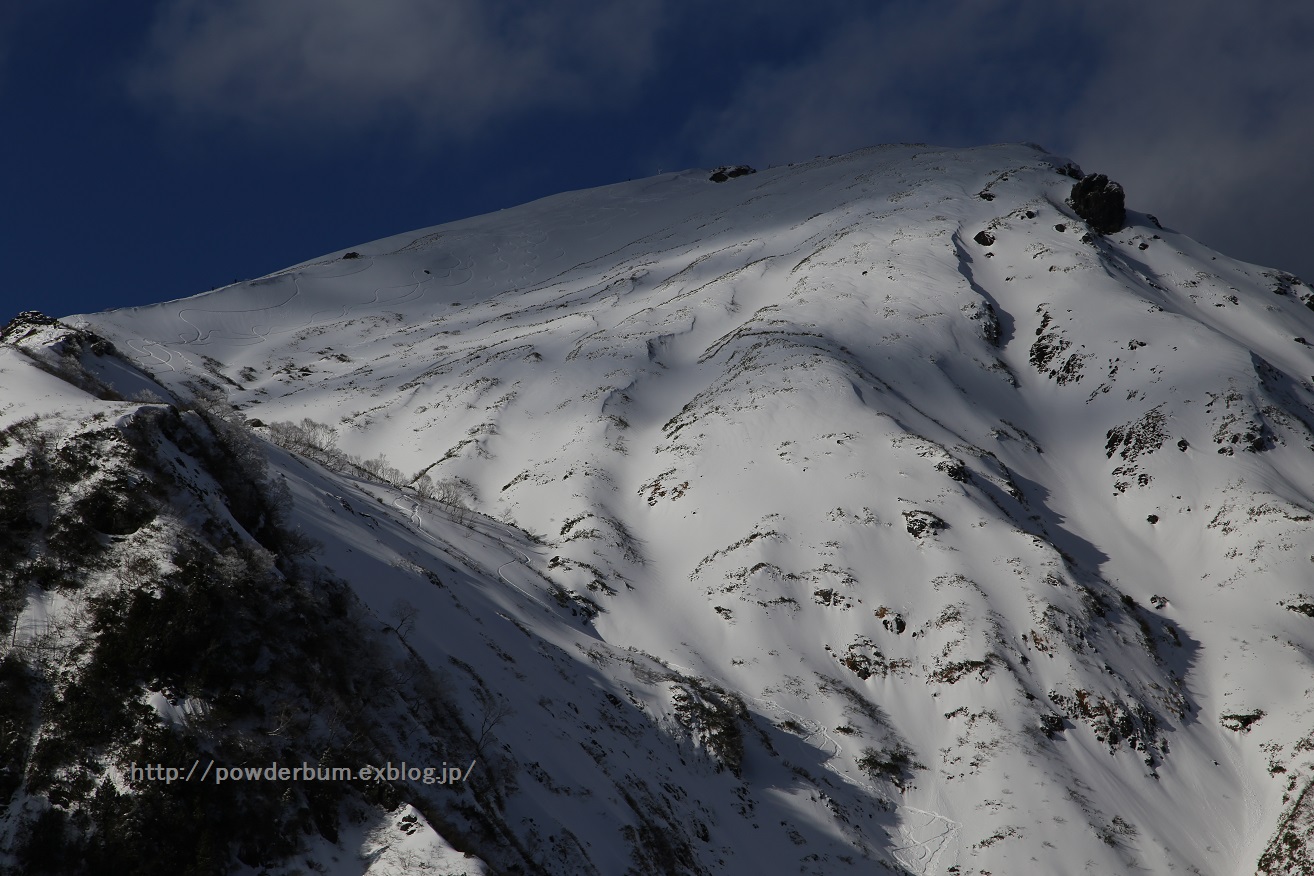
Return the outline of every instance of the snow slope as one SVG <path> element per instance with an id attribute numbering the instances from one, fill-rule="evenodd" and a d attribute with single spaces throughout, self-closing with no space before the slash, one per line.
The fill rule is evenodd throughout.
<path id="1" fill-rule="evenodd" d="M 1313 775 L 1310 652 L 1314 642 L 1314 351 L 1310 290 L 1294 278 L 1223 257 L 1135 212 L 1121 232 L 1094 236 L 1064 202 L 1073 183 L 1062 160 L 1026 145 L 957 150 L 889 146 L 714 183 L 693 171 L 549 198 L 517 208 L 379 241 L 220 290 L 159 305 L 67 318 L 106 337 L 178 397 L 212 383 L 249 416 L 267 422 L 311 418 L 335 427 L 341 448 L 435 480 L 454 479 L 479 516 L 465 527 L 400 491 L 283 461 L 303 527 L 326 545 L 322 558 L 382 617 L 402 598 L 417 609 L 410 643 L 433 667 L 454 667 L 474 726 L 489 696 L 511 706 L 492 731 L 506 775 L 505 816 L 532 861 L 548 872 L 872 872 L 872 861 L 909 873 L 1253 872 Z"/>

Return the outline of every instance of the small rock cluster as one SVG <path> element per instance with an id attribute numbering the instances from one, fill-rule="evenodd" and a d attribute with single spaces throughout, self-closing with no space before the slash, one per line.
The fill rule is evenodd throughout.
<path id="1" fill-rule="evenodd" d="M 714 182 L 721 183 L 733 178 L 756 173 L 755 169 L 747 165 L 738 165 L 736 166 L 722 166 L 715 169 L 709 176 L 709 180 Z"/>

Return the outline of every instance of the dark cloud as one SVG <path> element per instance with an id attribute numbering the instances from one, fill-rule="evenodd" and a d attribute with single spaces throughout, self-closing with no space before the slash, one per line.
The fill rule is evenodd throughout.
<path id="1" fill-rule="evenodd" d="M 1314 197 L 1314 164 L 1308 159 L 1314 134 L 1314 101 L 1309 86 L 1310 46 L 1314 45 L 1314 8 L 1307 4 L 1238 4 L 1203 0 L 1187 4 L 1112 3 L 1107 11 L 1121 25 L 1109 34 L 1107 53 L 1058 133 L 1071 151 L 1123 180 L 1135 204 L 1229 254 L 1314 276 L 1314 254 L 1306 242 L 1310 225 L 1306 206 Z"/>
<path id="2" fill-rule="evenodd" d="M 469 135 L 491 120 L 528 109 L 593 105 L 621 96 L 648 72 L 653 60 L 653 43 L 662 20 L 659 0 L 558 0 L 550 4 L 518 0 L 493 4 L 477 0 L 278 0 L 165 0 L 153 30 L 150 53 L 133 75 L 134 92 L 182 114 L 277 127 L 293 125 L 358 129 L 389 115 L 409 118 L 434 131 Z"/>
<path id="3" fill-rule="evenodd" d="M 1314 133 L 1314 104 L 1308 83 L 1309 46 L 1314 45 L 1314 8 L 1306 4 L 1244 5 L 1213 0 L 1148 4 L 1126 0 L 1068 6 L 1024 0 L 935 0 L 913 6 L 888 6 L 850 16 L 807 56 L 785 66 L 764 65 L 717 111 L 705 113 L 688 126 L 702 136 L 707 162 L 743 154 L 763 162 L 795 160 L 881 142 L 918 141 L 957 146 L 1017 139 L 1038 142 L 1124 181 L 1134 205 L 1229 253 L 1314 276 L 1314 254 L 1304 242 L 1309 226 L 1304 205 L 1314 198 L 1314 166 L 1307 158 Z"/>
<path id="4" fill-rule="evenodd" d="M 885 142 L 927 141 L 950 145 L 975 145 L 985 140 L 1038 139 L 1032 122 L 1037 109 L 1051 116 L 1071 99 L 1069 91 L 1088 41 L 1082 35 L 1083 14 L 1037 0 L 929 0 L 923 3 L 874 5 L 835 21 L 831 32 L 806 55 L 787 65 L 762 65 L 724 107 L 695 120 L 692 126 L 705 132 L 707 153 L 748 149 L 760 160 L 790 160 Z"/>
<path id="5" fill-rule="evenodd" d="M 1314 44 L 1314 5 L 1299 3 L 1246 5 L 1220 0 L 1108 0 L 1100 4 L 1057 4 L 1049 0 L 923 0 L 919 2 L 816 0 L 805 8 L 783 0 L 729 1 L 712 10 L 688 0 L 506 0 L 497 4 L 471 0 L 162 0 L 147 56 L 133 78 L 135 93 L 177 113 L 271 130 L 367 129 L 381 118 L 403 119 L 431 135 L 456 135 L 473 144 L 492 122 L 561 110 L 637 123 L 643 101 L 665 97 L 669 142 L 624 144 L 655 167 L 678 161 L 780 163 L 879 143 L 918 141 L 948 146 L 1031 140 L 1123 181 L 1132 205 L 1227 252 L 1314 276 L 1314 256 L 1304 242 L 1303 204 L 1314 198 L 1314 168 L 1306 157 L 1314 130 L 1314 103 L 1308 93 L 1308 47 Z M 701 69 L 708 80 L 704 90 L 672 90 Z"/>

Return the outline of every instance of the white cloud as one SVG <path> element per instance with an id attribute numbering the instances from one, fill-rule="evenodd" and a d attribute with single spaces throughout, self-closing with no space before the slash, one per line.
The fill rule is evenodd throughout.
<path id="1" fill-rule="evenodd" d="M 132 82 L 139 97 L 159 101 L 180 113 L 280 127 L 310 124 L 316 127 L 357 128 L 386 116 L 410 118 L 441 132 L 470 134 L 490 120 L 528 109 L 593 105 L 623 95 L 651 66 L 661 10 L 657 0 L 561 0 L 547 4 L 517 0 L 499 3 L 463 0 L 165 0 L 153 29 L 150 54 L 137 69 Z"/>

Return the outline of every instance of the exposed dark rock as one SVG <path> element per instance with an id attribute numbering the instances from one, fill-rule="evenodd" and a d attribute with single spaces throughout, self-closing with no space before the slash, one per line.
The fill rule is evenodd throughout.
<path id="1" fill-rule="evenodd" d="M 1159 405 L 1148 411 L 1138 420 L 1107 430 L 1106 456 L 1111 459 L 1116 452 L 1124 461 L 1135 462 L 1140 456 L 1152 453 L 1160 449 L 1169 436 L 1165 428 L 1166 418 Z"/>
<path id="2" fill-rule="evenodd" d="M 915 510 L 903 513 L 906 523 L 907 530 L 911 536 L 919 539 L 927 535 L 933 535 L 948 528 L 948 524 L 936 515 L 927 511 Z"/>
<path id="3" fill-rule="evenodd" d="M 1056 171 L 1061 174 L 1077 180 L 1082 179 L 1084 175 L 1080 167 L 1074 163 L 1070 161 L 1061 166 L 1056 167 Z"/>
<path id="4" fill-rule="evenodd" d="M 892 611 L 884 607 L 882 607 L 875 612 L 876 616 L 882 620 L 882 624 L 886 630 L 894 633 L 897 635 L 902 634 L 906 629 L 906 621 L 900 613 Z"/>
<path id="5" fill-rule="evenodd" d="M 710 181 L 721 183 L 733 178 L 756 173 L 755 169 L 747 165 L 739 165 L 735 166 L 722 166 L 715 169 L 709 177 Z"/>
<path id="6" fill-rule="evenodd" d="M 1264 717 L 1266 713 L 1258 709 L 1252 712 L 1244 713 L 1225 714 L 1220 716 L 1220 723 L 1227 729 L 1237 732 L 1249 732 L 1252 725 Z"/>
<path id="7" fill-rule="evenodd" d="M 935 467 L 937 471 L 944 473 L 953 480 L 959 482 L 967 482 L 970 478 L 970 472 L 962 461 L 955 458 L 952 458 L 938 462 Z M 997 339 L 997 324 L 995 335 Z"/>
<path id="8" fill-rule="evenodd" d="M 1071 382 L 1080 382 L 1083 376 L 1084 361 L 1090 354 L 1070 353 L 1060 364 L 1058 357 L 1073 345 L 1058 328 L 1050 329 L 1052 315 L 1047 311 L 1043 311 L 1042 325 L 1035 331 L 1038 337 L 1030 350 L 1030 361 L 1039 373 L 1054 379 L 1060 385 L 1065 385 Z"/>
<path id="9" fill-rule="evenodd" d="M 1280 296 L 1290 295 L 1294 286 L 1303 285 L 1302 281 L 1293 275 L 1282 272 L 1265 272 L 1265 275 L 1274 281 L 1273 293 Z"/>
<path id="10" fill-rule="evenodd" d="M 884 780 L 889 781 L 902 790 L 910 781 L 915 770 L 923 770 L 927 767 L 913 759 L 911 751 L 904 746 L 896 746 L 889 751 L 878 751 L 872 747 L 864 748 L 862 756 L 858 759 L 857 764 L 870 779 L 878 781 Z"/>
<path id="11" fill-rule="evenodd" d="M 1314 618 L 1314 604 L 1305 599 L 1291 602 L 1279 602 L 1278 604 L 1286 609 L 1309 617 Z"/>
<path id="12" fill-rule="evenodd" d="M 22 311 L 9 321 L 0 333 L 0 341 L 7 341 L 18 334 L 22 329 L 40 326 L 56 326 L 61 324 L 58 320 L 38 311 Z"/>
<path id="13" fill-rule="evenodd" d="M 359 253 L 354 251 L 346 252 L 342 257 L 342 259 L 357 259 L 361 257 Z"/>
<path id="14" fill-rule="evenodd" d="M 981 230 L 973 237 L 974 241 L 983 246 L 991 246 L 996 240 L 995 236 L 986 230 Z"/>
<path id="15" fill-rule="evenodd" d="M 1108 179 L 1105 174 L 1091 174 L 1080 179 L 1073 187 L 1068 201 L 1078 215 L 1088 223 L 1092 229 L 1101 234 L 1115 233 L 1124 227 L 1126 216 L 1124 191 L 1121 185 Z"/>
<path id="16" fill-rule="evenodd" d="M 704 748 L 715 762 L 717 771 L 727 769 L 736 776 L 740 776 L 744 753 L 743 724 L 749 722 L 749 713 L 743 701 L 736 695 L 703 679 L 680 676 L 671 682 L 676 722 L 689 733 L 694 742 Z"/>
<path id="17" fill-rule="evenodd" d="M 39 311 L 31 310 L 21 312 L 8 324 L 22 323 L 40 325 L 58 325 L 59 321 L 57 319 L 50 317 Z"/>
<path id="18" fill-rule="evenodd" d="M 1274 282 L 1274 286 L 1272 290 L 1276 295 L 1285 296 L 1291 295 L 1297 287 L 1307 286 L 1302 279 L 1295 275 L 1282 271 L 1265 272 L 1263 274 Z"/>
<path id="19" fill-rule="evenodd" d="M 1155 514 L 1151 514 L 1147 516 L 1147 521 L 1152 525 L 1156 524 L 1159 520 L 1159 516 Z"/>
<path id="20" fill-rule="evenodd" d="M 1147 758 L 1153 750 L 1166 751 L 1159 729 L 1159 721 L 1151 710 L 1141 702 L 1123 703 L 1083 689 L 1076 689 L 1071 697 L 1051 690 L 1047 696 L 1068 720 L 1087 724 L 1095 734 L 1097 741 L 1107 744 L 1110 752 L 1115 752 L 1125 742 L 1131 749 L 1146 753 Z"/>

